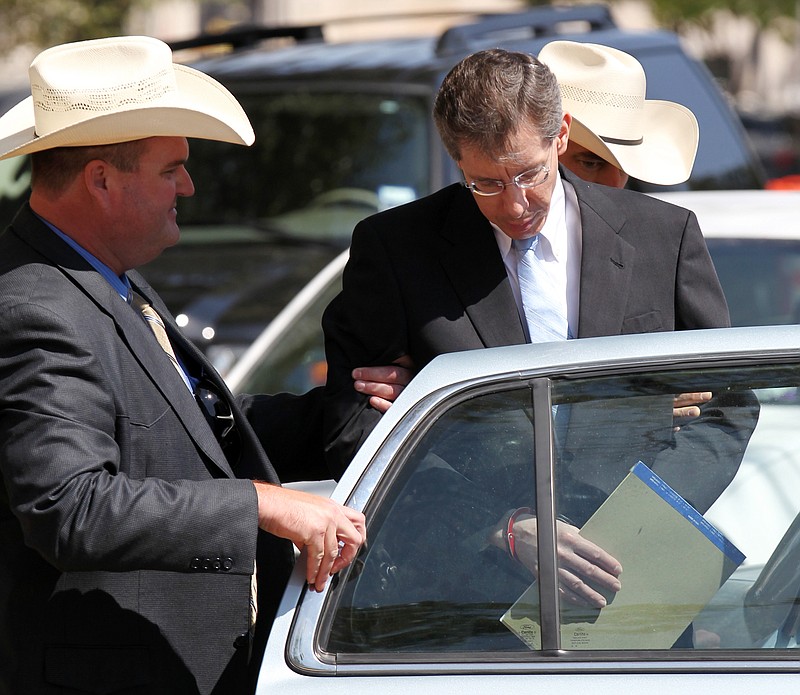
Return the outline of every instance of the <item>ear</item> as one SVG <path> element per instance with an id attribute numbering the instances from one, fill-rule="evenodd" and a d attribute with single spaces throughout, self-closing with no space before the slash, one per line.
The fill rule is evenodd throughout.
<path id="1" fill-rule="evenodd" d="M 569 137 L 569 132 L 571 125 L 572 117 L 568 112 L 563 114 L 560 131 L 556 138 L 557 148 L 557 152 L 559 156 L 563 155 L 566 151 Z"/>
<path id="2" fill-rule="evenodd" d="M 86 190 L 90 197 L 97 199 L 98 202 L 102 204 L 107 202 L 111 187 L 111 183 L 110 179 L 114 173 L 113 167 L 103 160 L 95 159 L 87 163 L 83 169 L 83 182 Z"/>

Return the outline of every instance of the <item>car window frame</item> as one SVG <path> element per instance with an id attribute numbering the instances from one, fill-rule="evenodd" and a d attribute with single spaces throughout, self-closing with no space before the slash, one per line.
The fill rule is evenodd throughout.
<path id="1" fill-rule="evenodd" d="M 689 670 L 699 672 L 723 670 L 742 673 L 777 672 L 796 672 L 800 667 L 800 655 L 793 649 L 706 650 L 561 650 L 558 646 L 558 587 L 553 582 L 543 588 L 549 598 L 542 597 L 542 625 L 549 624 L 551 635 L 544 649 L 535 652 L 429 653 L 422 652 L 349 654 L 325 652 L 320 643 L 330 627 L 332 592 L 328 590 L 322 594 L 304 591 L 293 620 L 286 656 L 293 670 L 310 675 L 417 674 L 435 668 L 437 673 L 549 673 L 566 671 L 585 673 L 654 673 Z M 632 363 L 587 365 L 546 370 L 546 374 L 536 374 L 534 370 L 469 379 L 432 392 L 401 418 L 388 434 L 382 433 L 383 441 L 349 495 L 346 504 L 366 512 L 369 526 L 370 510 L 378 506 L 400 470 L 409 453 L 441 415 L 460 403 L 481 394 L 530 387 L 534 395 L 534 427 L 537 455 L 549 457 L 549 466 L 536 466 L 537 501 L 549 518 L 540 532 L 542 574 L 554 578 L 556 562 L 553 487 L 553 448 L 548 443 L 546 453 L 537 450 L 552 437 L 552 419 L 542 413 L 550 413 L 552 379 L 616 376 L 635 370 L 639 373 L 669 370 L 699 371 L 705 368 L 732 368 L 757 364 L 797 364 L 800 356 L 770 353 L 753 354 L 739 355 L 690 355 Z"/>

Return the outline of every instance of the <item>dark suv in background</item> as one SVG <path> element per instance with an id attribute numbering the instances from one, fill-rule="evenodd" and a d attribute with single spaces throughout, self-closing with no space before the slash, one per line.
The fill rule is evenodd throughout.
<path id="1" fill-rule="evenodd" d="M 692 177 L 681 189 L 733 189 L 762 187 L 763 173 L 739 120 L 707 69 L 684 53 L 678 38 L 669 32 L 632 32 L 618 28 L 606 6 L 587 5 L 564 8 L 540 6 L 520 13 L 481 15 L 456 24 L 439 36 L 326 44 L 323 27 L 247 28 L 172 44 L 179 59 L 183 50 L 228 43 L 233 49 L 229 54 L 191 62 L 226 85 L 242 103 L 257 133 L 254 147 L 244 148 L 204 141 L 192 141 L 189 169 L 198 193 L 178 205 L 183 241 L 142 269 L 178 317 L 186 334 L 203 348 L 223 371 L 318 270 L 348 246 L 354 224 L 366 215 L 423 196 L 460 178 L 456 167 L 444 151 L 430 119 L 433 97 L 446 72 L 465 55 L 484 48 L 501 47 L 536 54 L 546 42 L 558 38 L 606 44 L 633 54 L 646 68 L 648 98 L 673 100 L 691 108 L 700 124 L 700 144 Z M 19 182 L 25 170 L 3 175 L 16 160 L 0 163 L 0 212 L 7 221 L 19 201 Z M 633 180 L 632 188 L 649 189 Z"/>

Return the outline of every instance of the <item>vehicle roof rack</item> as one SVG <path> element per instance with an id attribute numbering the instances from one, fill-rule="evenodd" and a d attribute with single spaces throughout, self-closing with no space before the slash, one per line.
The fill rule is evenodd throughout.
<path id="1" fill-rule="evenodd" d="M 589 31 L 618 28 L 607 5 L 599 4 L 572 6 L 538 6 L 527 11 L 498 14 L 485 14 L 475 23 L 456 26 L 445 31 L 438 40 L 436 49 L 437 55 L 443 56 L 455 53 L 469 52 L 477 47 L 486 45 L 489 40 L 506 40 L 558 35 L 563 32 L 561 25 L 579 23 L 587 24 Z"/>
<path id="2" fill-rule="evenodd" d="M 275 27 L 253 26 L 239 26 L 224 32 L 216 33 L 205 33 L 189 39 L 168 42 L 173 51 L 222 45 L 229 45 L 233 50 L 254 45 L 261 41 L 272 39 L 291 38 L 298 41 L 319 40 L 324 39 L 322 25 L 303 25 L 299 26 L 279 26 Z"/>

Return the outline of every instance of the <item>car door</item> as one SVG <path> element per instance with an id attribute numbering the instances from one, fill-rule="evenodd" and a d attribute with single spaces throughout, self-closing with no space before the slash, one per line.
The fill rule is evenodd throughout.
<path id="1" fill-rule="evenodd" d="M 370 537 L 353 564 L 323 595 L 306 592 L 297 573 L 287 592 L 265 656 L 259 692 L 291 687 L 292 692 L 451 692 L 465 688 L 486 693 L 509 689 L 561 692 L 588 686 L 599 693 L 685 692 L 687 688 L 725 687 L 733 692 L 771 692 L 798 682 L 797 630 L 800 589 L 800 428 L 800 350 L 800 328 L 771 327 L 593 339 L 461 353 L 437 359 L 416 378 L 362 448 L 333 495 L 366 512 Z M 569 558 L 577 535 L 621 562 L 618 592 L 603 587 L 595 570 Z M 674 417 L 673 398 L 682 393 L 706 393 L 696 417 Z M 582 605 L 569 599 L 576 577 L 605 596 L 605 606 Z M 582 560 L 597 559 L 584 547 Z"/>

